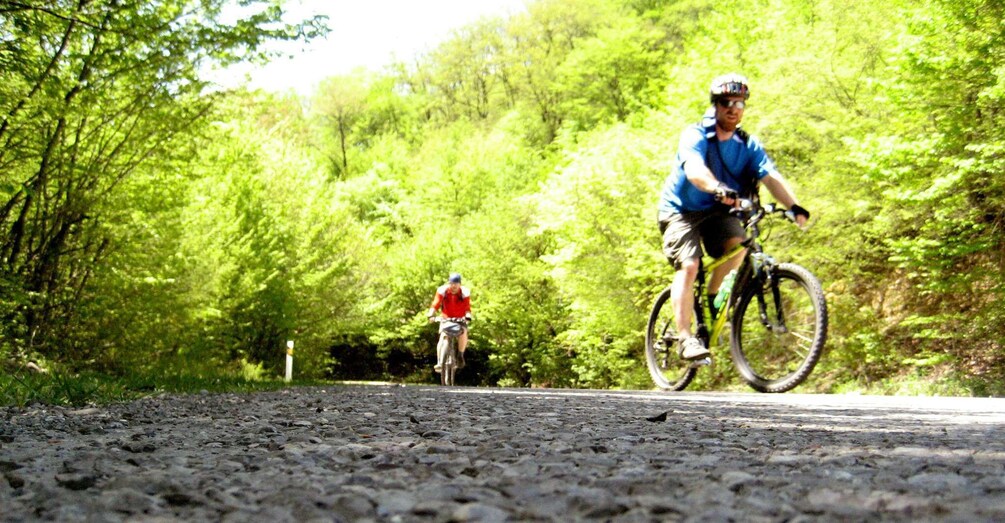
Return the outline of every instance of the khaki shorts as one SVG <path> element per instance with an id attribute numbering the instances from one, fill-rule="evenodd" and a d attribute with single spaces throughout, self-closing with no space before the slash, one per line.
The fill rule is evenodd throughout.
<path id="1" fill-rule="evenodd" d="M 675 269 L 679 269 L 684 260 L 703 257 L 702 244 L 709 255 L 716 258 L 725 254 L 725 242 L 731 238 L 743 238 L 745 234 L 742 224 L 739 219 L 729 214 L 724 210 L 716 208 L 711 210 L 669 214 L 658 221 L 663 238 L 663 252 Z"/>

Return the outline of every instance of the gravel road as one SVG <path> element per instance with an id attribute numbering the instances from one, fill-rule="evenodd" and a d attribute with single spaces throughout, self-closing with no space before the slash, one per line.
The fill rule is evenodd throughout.
<path id="1" fill-rule="evenodd" d="M 888 520 L 1005 521 L 1005 399 L 985 399 L 631 392 L 374 386 L 287 389 L 275 393 L 167 395 L 107 407 L 76 409 L 40 406 L 0 409 L 0 521 L 439 521 L 883 521 Z"/>

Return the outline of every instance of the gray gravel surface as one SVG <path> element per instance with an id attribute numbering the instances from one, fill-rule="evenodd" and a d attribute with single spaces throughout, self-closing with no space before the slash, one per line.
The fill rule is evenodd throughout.
<path id="1" fill-rule="evenodd" d="M 374 386 L 338 386 L 253 394 L 166 395 L 105 407 L 77 409 L 38 406 L 0 409 L 0 520 L 7 521 L 568 521 L 742 521 L 898 520 L 1005 521 L 1005 401 L 996 399 L 886 398 L 843 396 L 619 392 Z"/>

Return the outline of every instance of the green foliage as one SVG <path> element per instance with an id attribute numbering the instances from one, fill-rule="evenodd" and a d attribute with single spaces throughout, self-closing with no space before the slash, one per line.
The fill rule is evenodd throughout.
<path id="1" fill-rule="evenodd" d="M 177 207 L 189 181 L 182 173 L 190 169 L 195 156 L 192 146 L 205 130 L 206 117 L 217 99 L 200 76 L 200 66 L 264 57 L 263 42 L 315 37 L 326 30 L 318 19 L 290 25 L 282 22 L 281 3 L 263 0 L 242 2 L 244 17 L 234 22 L 224 21 L 224 1 L 167 0 L 153 3 L 103 1 L 50 4 L 2 2 L 3 54 L 0 137 L 0 186 L 5 196 L 0 204 L 0 279 L 3 283 L 4 349 L 14 361 L 43 357 L 84 366 L 111 365 L 123 343 L 133 362 L 149 358 L 137 351 L 140 339 L 161 335 L 155 346 L 172 338 L 184 344 L 187 332 L 174 309 L 190 305 L 184 300 L 147 300 L 136 313 L 126 305 L 173 287 L 180 266 L 172 257 L 172 237 L 177 231 Z"/>
<path id="2" fill-rule="evenodd" d="M 632 114 L 657 106 L 660 99 L 662 65 L 665 59 L 665 50 L 660 47 L 660 32 L 629 15 L 622 15 L 610 26 L 600 29 L 595 36 L 581 39 L 565 59 L 558 71 L 558 82 L 564 99 L 560 106 L 567 117 L 583 129 L 593 128 L 598 124 L 625 120 Z"/>
<path id="3" fill-rule="evenodd" d="M 21 376 L 13 375 L 0 375 L 0 405 L 10 405 L 21 407 L 36 403 L 55 405 L 84 406 L 100 397 L 108 401 L 117 401 L 135 398 L 136 394 L 130 394 L 118 383 L 102 379 L 95 374 L 72 375 L 56 373 L 51 374 Z"/>
<path id="4" fill-rule="evenodd" d="M 555 249 L 543 259 L 553 267 L 552 274 L 569 303 L 572 323 L 569 329 L 559 335 L 559 341 L 572 356 L 578 383 L 586 386 L 608 387 L 638 378 L 638 362 L 644 352 L 642 335 L 654 287 L 654 276 L 667 265 L 659 254 L 659 242 L 652 202 L 661 184 L 660 155 L 667 145 L 665 139 L 622 124 L 579 136 L 579 143 L 569 149 L 568 158 L 549 178 L 536 196 L 538 229 L 556 235 Z"/>
<path id="5" fill-rule="evenodd" d="M 1002 295 L 1002 236 L 998 233 L 1005 222 L 1005 216 L 995 202 L 1005 191 L 1000 175 L 1002 146 L 995 118 L 1003 99 L 1000 86 L 1005 44 L 1000 40 L 1002 7 L 998 2 L 935 1 L 910 13 L 902 53 L 894 57 L 903 75 L 888 95 L 910 126 L 892 128 L 862 143 L 862 156 L 874 166 L 866 183 L 882 193 L 883 206 L 878 213 L 891 266 L 885 270 L 909 284 L 914 300 L 901 315 L 911 321 L 898 320 L 915 350 L 946 352 L 954 356 L 951 366 L 970 376 L 1002 376 L 1005 363 L 1001 358 L 1000 323 L 996 309 Z"/>
<path id="6" fill-rule="evenodd" d="M 0 358 L 9 369 L 31 360 L 60 362 L 69 377 L 89 369 L 129 376 L 269 378 L 280 373 L 286 340 L 295 340 L 298 375 L 430 382 L 436 331 L 423 314 L 448 273 L 459 270 L 472 290 L 474 312 L 468 368 L 459 377 L 472 385 L 648 388 L 642 337 L 650 303 L 673 274 L 660 252 L 654 207 L 683 127 L 697 120 L 707 105 L 707 82 L 716 75 L 734 69 L 750 76 L 753 88 L 744 128 L 759 136 L 815 220 L 808 234 L 779 224 L 763 237 L 771 254 L 807 266 L 822 279 L 832 315 L 828 351 L 805 389 L 894 393 L 1000 394 L 1005 381 L 1003 227 L 1005 144 L 997 130 L 1005 97 L 1003 5 L 981 0 L 874 1 L 536 0 L 519 16 L 483 20 L 463 28 L 413 63 L 331 77 L 309 97 L 211 92 L 197 75 L 200 63 L 262 59 L 264 41 L 321 35 L 321 20 L 281 24 L 281 2 L 246 2 L 236 23 L 223 22 L 223 2 L 174 1 L 142 7 L 105 2 L 59 5 L 47 10 L 24 3 L 4 3 L 0 123 Z M 85 401 L 89 395 L 111 396 L 83 375 L 31 385 L 3 382 L 7 403 Z M 735 373 L 724 363 L 701 372 L 694 389 L 743 389 Z"/>
<path id="7" fill-rule="evenodd" d="M 491 377 L 486 383 L 522 386 L 567 386 L 573 383 L 570 373 L 571 360 L 568 348 L 559 342 L 557 336 L 568 328 L 568 306 L 542 258 L 553 246 L 553 235 L 548 233 L 528 235 L 527 230 L 534 225 L 532 210 L 524 201 L 515 200 L 509 203 L 500 203 L 484 214 L 467 221 L 467 226 L 457 234 L 470 249 L 471 257 L 456 263 L 467 274 L 476 275 L 472 282 L 476 287 L 475 303 L 477 320 L 472 329 L 472 348 L 488 355 Z"/>

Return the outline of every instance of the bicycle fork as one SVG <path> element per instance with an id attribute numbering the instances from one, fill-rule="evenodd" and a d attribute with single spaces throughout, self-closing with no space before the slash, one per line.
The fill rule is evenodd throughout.
<path id="1" fill-rule="evenodd" d="M 770 332 L 781 334 L 789 333 L 785 322 L 784 311 L 782 304 L 781 292 L 778 284 L 778 280 L 774 275 L 772 270 L 765 273 L 765 285 L 760 286 L 756 293 L 758 304 L 759 319 L 763 326 Z M 777 322 L 773 324 L 764 290 L 766 286 L 770 290 L 772 299 L 775 309 L 775 313 Z"/>

